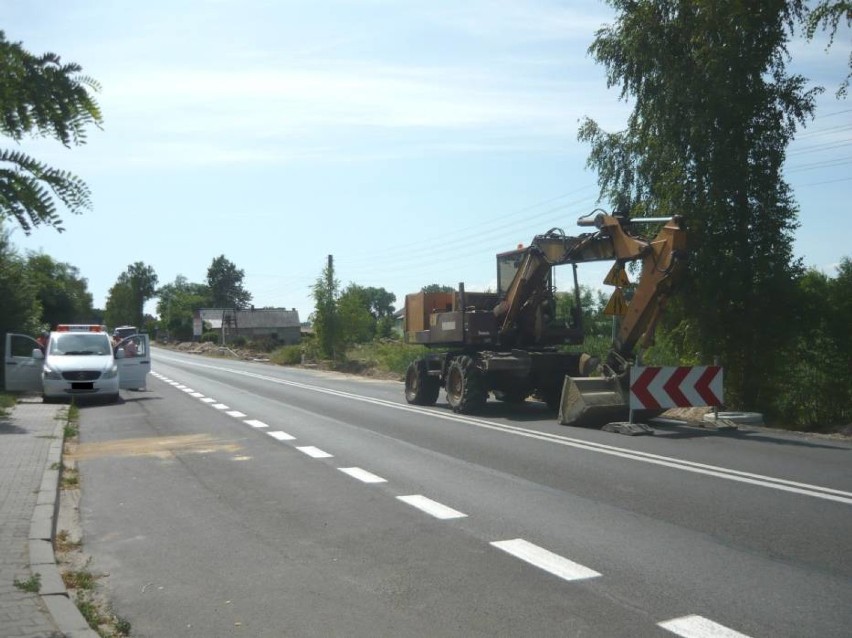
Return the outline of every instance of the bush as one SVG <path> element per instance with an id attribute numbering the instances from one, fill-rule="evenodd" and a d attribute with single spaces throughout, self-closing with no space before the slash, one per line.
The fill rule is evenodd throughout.
<path id="1" fill-rule="evenodd" d="M 256 337 L 248 341 L 247 347 L 258 352 L 267 352 L 271 353 L 282 345 L 275 335 L 268 335 L 266 336 Z"/>
<path id="2" fill-rule="evenodd" d="M 219 344 L 219 333 L 215 331 L 209 331 L 204 333 L 203 333 L 200 339 L 201 342 L 208 342 L 212 343 Z"/>
<path id="3" fill-rule="evenodd" d="M 247 340 L 244 336 L 237 336 L 230 339 L 228 345 L 235 347 L 242 348 L 246 346 Z"/>
<path id="4" fill-rule="evenodd" d="M 302 346 L 296 345 L 288 345 L 275 349 L 270 355 L 270 361 L 279 365 L 295 365 L 301 363 L 303 354 Z"/>
<path id="5" fill-rule="evenodd" d="M 414 359 L 427 353 L 428 349 L 423 346 L 414 346 L 406 344 L 398 340 L 380 340 L 366 344 L 362 344 L 347 352 L 347 358 L 356 361 L 362 362 L 367 365 L 372 365 L 382 371 L 404 375 L 409 365 Z"/>

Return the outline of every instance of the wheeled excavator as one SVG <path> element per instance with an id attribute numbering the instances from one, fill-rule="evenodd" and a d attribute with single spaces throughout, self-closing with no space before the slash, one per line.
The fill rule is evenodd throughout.
<path id="1" fill-rule="evenodd" d="M 490 395 L 505 402 L 522 402 L 531 396 L 544 401 L 553 411 L 558 411 L 560 423 L 568 425 L 603 426 L 610 421 L 624 421 L 628 414 L 629 371 L 638 348 L 649 344 L 661 312 L 686 264 L 686 230 L 681 217 L 631 219 L 625 215 L 595 211 L 577 220 L 580 227 L 591 227 L 595 230 L 570 237 L 557 227 L 535 237 L 529 246 L 497 255 L 497 292 L 466 292 L 462 282 L 455 291 L 407 294 L 404 315 L 404 341 L 429 347 L 429 353 L 411 362 L 405 375 L 405 397 L 409 404 L 434 405 L 443 387 L 449 405 L 456 413 L 475 413 L 483 407 Z M 613 260 L 614 264 L 604 283 L 617 285 L 606 311 L 622 316 L 620 325 L 604 362 L 591 355 L 565 351 L 564 345 L 582 345 L 584 337 L 577 270 L 579 263 Z M 561 265 L 572 265 L 574 302 L 568 319 L 557 317 L 553 270 Z M 628 303 L 622 289 L 627 285 L 626 263 L 639 262 L 639 280 Z M 651 224 L 662 226 L 654 238 L 646 238 L 637 231 Z"/>

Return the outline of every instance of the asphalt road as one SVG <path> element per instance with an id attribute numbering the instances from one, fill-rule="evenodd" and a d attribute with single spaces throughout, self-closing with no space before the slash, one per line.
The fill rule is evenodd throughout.
<path id="1" fill-rule="evenodd" d="M 661 426 L 654 437 L 631 437 L 560 426 L 540 403 L 510 406 L 494 402 L 477 418 L 454 415 L 443 403 L 424 409 L 404 404 L 401 384 L 154 350 L 154 371 L 147 392 L 123 392 L 119 404 L 85 406 L 81 411 L 80 467 L 84 542 L 93 571 L 110 573 L 105 580 L 116 612 L 131 622 L 134 636 L 528 636 L 848 637 L 852 622 L 852 444 L 755 430 L 724 433 L 682 426 Z"/>

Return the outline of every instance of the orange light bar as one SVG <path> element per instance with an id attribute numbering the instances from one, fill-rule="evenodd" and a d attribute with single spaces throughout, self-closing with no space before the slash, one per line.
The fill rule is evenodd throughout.
<path id="1" fill-rule="evenodd" d="M 59 332 L 106 332 L 106 326 L 93 324 L 58 324 L 56 331 Z"/>

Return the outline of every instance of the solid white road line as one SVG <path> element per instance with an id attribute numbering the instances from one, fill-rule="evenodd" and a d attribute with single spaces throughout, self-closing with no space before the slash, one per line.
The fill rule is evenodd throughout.
<path id="1" fill-rule="evenodd" d="M 579 580 L 597 577 L 602 574 L 588 568 L 522 539 L 518 538 L 512 540 L 492 542 L 490 544 L 522 560 L 561 578 L 570 581 Z"/>
<path id="2" fill-rule="evenodd" d="M 236 410 L 230 410 L 232 411 L 227 411 L 226 414 L 232 417 L 237 418 L 242 418 L 248 415 L 246 415 L 246 414 Z"/>
<path id="3" fill-rule="evenodd" d="M 385 479 L 360 468 L 356 467 L 352 467 L 348 468 L 337 468 L 342 472 L 351 476 L 365 483 L 382 483 L 387 482 Z"/>
<path id="4" fill-rule="evenodd" d="M 659 623 L 659 626 L 683 638 L 750 638 L 746 635 L 728 628 L 703 617 L 696 615 L 690 615 Z"/>
<path id="5" fill-rule="evenodd" d="M 246 420 L 243 422 L 255 428 L 267 428 L 268 426 L 267 424 L 261 421 L 252 419 L 248 419 L 250 420 Z"/>
<path id="6" fill-rule="evenodd" d="M 266 433 L 270 436 L 280 441 L 286 441 L 293 440 L 296 438 L 289 434 L 282 431 L 273 431 Z"/>
<path id="7" fill-rule="evenodd" d="M 406 496 L 397 496 L 396 498 L 439 519 L 443 520 L 467 517 L 467 514 L 458 511 L 421 495 L 408 495 Z"/>
<path id="8" fill-rule="evenodd" d="M 204 398 L 202 398 L 201 401 L 207 403 L 215 403 L 216 401 L 216 399 L 208 397 Z"/>
<path id="9" fill-rule="evenodd" d="M 334 456 L 316 447 L 312 446 L 303 446 L 301 447 L 297 447 L 296 449 L 313 458 L 331 458 Z"/>

